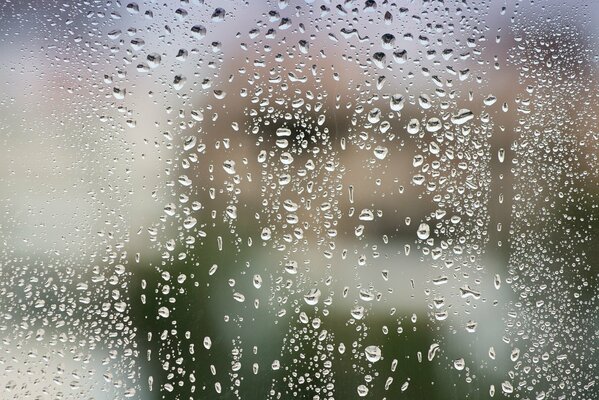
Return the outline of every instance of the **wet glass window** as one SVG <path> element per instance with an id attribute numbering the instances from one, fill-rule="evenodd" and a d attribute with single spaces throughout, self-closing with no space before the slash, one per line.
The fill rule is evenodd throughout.
<path id="1" fill-rule="evenodd" d="M 239 400 L 430 399 L 596 400 L 599 396 L 599 150 L 599 3 L 593 1 L 521 0 L 414 1 L 410 0 L 72 0 L 1 0 L 0 11 L 0 399 L 235 399 Z"/>

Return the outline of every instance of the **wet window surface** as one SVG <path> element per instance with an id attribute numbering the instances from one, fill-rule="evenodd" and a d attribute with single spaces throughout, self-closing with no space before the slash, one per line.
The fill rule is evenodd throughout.
<path id="1" fill-rule="evenodd" d="M 311 399 L 456 399 L 591 400 L 599 398 L 599 281 L 599 4 L 594 1 L 490 1 L 328 0 L 18 1 L 0 0 L 0 399 Z"/>

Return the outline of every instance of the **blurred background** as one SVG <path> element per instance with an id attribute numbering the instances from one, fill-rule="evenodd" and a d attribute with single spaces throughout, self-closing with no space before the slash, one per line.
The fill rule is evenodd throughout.
<path id="1" fill-rule="evenodd" d="M 597 228 L 597 129 L 598 5 L 593 3 L 539 2 L 286 1 L 61 2 L 43 1 L 1 2 L 0 191 L 0 387 L 7 398 L 272 399 L 395 398 L 418 399 L 506 398 L 537 399 L 597 399 Z"/>

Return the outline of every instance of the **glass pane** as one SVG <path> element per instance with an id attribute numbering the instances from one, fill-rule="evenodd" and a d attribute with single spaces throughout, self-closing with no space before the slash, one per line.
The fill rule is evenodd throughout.
<path id="1" fill-rule="evenodd" d="M 14 1 L 0 3 L 0 165 L 0 397 L 8 399 L 444 399 L 596 399 L 598 362 L 598 124 L 599 2 L 346 0 Z"/>

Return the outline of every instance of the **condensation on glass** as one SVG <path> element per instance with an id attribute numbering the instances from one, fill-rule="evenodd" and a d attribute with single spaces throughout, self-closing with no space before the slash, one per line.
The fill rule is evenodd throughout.
<path id="1" fill-rule="evenodd" d="M 1 1 L 0 12 L 0 398 L 5 399 L 463 399 L 598 399 L 598 219 L 599 9 L 598 2 L 520 1 L 296 0 Z"/>

